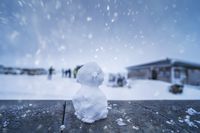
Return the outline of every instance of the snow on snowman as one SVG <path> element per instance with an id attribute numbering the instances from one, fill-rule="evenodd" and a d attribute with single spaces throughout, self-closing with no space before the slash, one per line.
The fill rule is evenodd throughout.
<path id="1" fill-rule="evenodd" d="M 88 123 L 92 123 L 98 120 L 106 118 L 108 113 L 107 105 L 107 101 L 106 97 L 103 92 L 99 89 L 99 87 L 102 83 L 104 79 L 104 75 L 103 72 L 99 66 L 94 62 L 90 62 L 81 67 L 78 71 L 77 76 L 77 82 L 81 84 L 81 87 L 78 91 L 74 96 L 72 100 L 75 111 L 75 116 L 76 114 L 77 118 L 84 122 Z"/>

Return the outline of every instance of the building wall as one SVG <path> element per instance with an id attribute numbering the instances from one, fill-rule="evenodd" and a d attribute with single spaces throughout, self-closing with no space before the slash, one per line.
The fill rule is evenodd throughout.
<path id="1" fill-rule="evenodd" d="M 140 68 L 133 70 L 129 70 L 128 73 L 128 78 L 131 79 L 153 79 L 152 77 L 153 74 L 154 76 L 155 79 L 155 74 L 156 73 L 152 74 L 152 71 L 156 72 L 157 74 L 156 79 L 159 80 L 173 83 L 177 83 L 181 81 L 181 83 L 185 84 L 196 85 L 200 85 L 200 69 L 194 69 L 182 66 L 183 65 L 177 66 L 156 65 L 152 65 L 146 68 Z"/>
<path id="2" fill-rule="evenodd" d="M 162 68 L 157 68 L 158 76 L 158 80 L 169 82 L 171 82 L 171 67 L 160 67 Z"/>
<path id="3" fill-rule="evenodd" d="M 149 68 L 151 67 L 143 69 L 141 69 L 133 70 L 128 72 L 128 78 L 133 79 L 152 79 L 152 70 L 155 70 L 157 74 L 157 80 L 159 80 L 169 82 L 171 81 L 171 71 L 170 67 L 160 67 L 162 68 L 154 67 Z"/>
<path id="4" fill-rule="evenodd" d="M 148 79 L 149 77 L 150 69 L 138 69 L 136 70 L 132 70 L 128 72 L 128 78 L 131 79 Z"/>
<path id="5" fill-rule="evenodd" d="M 200 69 L 195 69 L 180 67 L 173 67 L 173 72 L 174 70 L 172 77 L 172 81 L 170 82 L 175 83 L 178 81 L 180 81 L 184 84 L 196 85 L 200 85 Z"/>
<path id="6" fill-rule="evenodd" d="M 200 69 L 189 69 L 187 70 L 188 74 L 187 83 L 193 85 L 200 85 Z"/>

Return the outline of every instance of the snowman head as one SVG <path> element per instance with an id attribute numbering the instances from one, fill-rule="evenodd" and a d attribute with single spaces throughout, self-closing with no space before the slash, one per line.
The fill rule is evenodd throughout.
<path id="1" fill-rule="evenodd" d="M 98 87 L 100 85 L 101 85 L 104 79 L 104 75 L 102 70 L 101 69 L 98 65 L 98 64 L 94 62 L 91 62 L 87 63 L 81 67 L 78 71 L 77 76 L 77 82 L 78 82 L 83 85 Z"/>

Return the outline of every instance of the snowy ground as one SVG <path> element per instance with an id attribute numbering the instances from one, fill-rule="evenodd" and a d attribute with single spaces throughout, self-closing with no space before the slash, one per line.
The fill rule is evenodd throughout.
<path id="1" fill-rule="evenodd" d="M 55 77 L 51 80 L 47 80 L 47 76 L 18 76 L 4 75 L 0 75 L 0 99 L 55 99 L 55 100 L 59 99 L 63 99 L 70 100 L 75 93 L 81 86 L 73 79 L 62 78 L 58 76 Z M 168 86 L 171 84 L 160 81 L 142 80 L 134 80 L 131 88 L 115 88 L 107 87 L 105 84 L 100 87 L 105 94 L 109 100 L 137 100 L 170 99 L 200 99 L 200 87 L 185 86 L 183 94 L 175 95 L 168 92 Z"/>

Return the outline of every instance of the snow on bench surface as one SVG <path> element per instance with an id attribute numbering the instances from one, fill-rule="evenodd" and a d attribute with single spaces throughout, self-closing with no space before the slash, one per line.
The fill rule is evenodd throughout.
<path id="1" fill-rule="evenodd" d="M 29 99 L 44 99 L 63 100 L 61 99 L 71 100 L 73 96 L 80 87 L 80 84 L 76 83 L 75 79 L 61 78 L 61 76 L 55 75 L 52 80 L 47 80 L 47 76 L 24 76 L 20 75 L 16 76 L 10 75 L 0 75 L 0 99 Z M 189 86 L 185 86 L 182 94 L 175 95 L 169 92 L 168 88 L 171 84 L 164 82 L 160 81 L 144 80 L 136 80 L 131 83 L 131 88 L 123 87 L 125 88 L 116 88 L 108 87 L 105 83 L 100 87 L 105 94 L 109 100 L 159 100 L 166 100 L 173 99 L 175 100 L 191 99 L 200 100 L 200 87 Z"/>
<path id="2" fill-rule="evenodd" d="M 55 133 L 63 132 L 70 133 L 85 132 L 83 133 L 91 132 L 100 133 L 105 132 L 109 133 L 124 132 L 176 132 L 186 133 L 189 132 L 196 133 L 200 132 L 200 101 L 196 100 L 196 101 L 189 100 L 185 101 L 183 100 L 179 101 L 175 100 L 162 100 L 140 101 L 139 100 L 133 101 L 108 101 L 109 108 L 108 106 L 109 111 L 108 118 L 103 120 L 98 121 L 92 124 L 86 124 L 77 119 L 74 113 L 74 109 L 71 101 L 57 100 L 52 101 L 46 100 L 24 100 L 20 101 L 16 100 L 0 100 L 0 132 L 16 133 L 39 132 L 57 132 Z"/>

